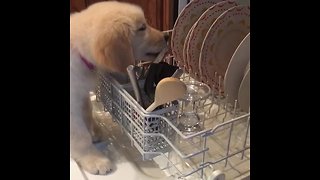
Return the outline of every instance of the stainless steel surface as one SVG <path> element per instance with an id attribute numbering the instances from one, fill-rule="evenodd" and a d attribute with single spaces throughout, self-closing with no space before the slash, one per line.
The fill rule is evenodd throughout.
<path id="1" fill-rule="evenodd" d="M 179 68 L 180 69 L 177 69 L 171 77 L 180 78 L 180 77 L 183 73 L 183 70 Z"/>
<path id="2" fill-rule="evenodd" d="M 140 87 L 139 87 L 136 75 L 136 67 L 133 65 L 129 65 L 127 68 L 127 70 L 129 77 L 131 83 L 133 88 L 136 99 L 137 102 L 143 107 L 145 107 L 143 100 L 142 100 Z"/>
<path id="3" fill-rule="evenodd" d="M 154 59 L 153 63 L 158 63 L 162 61 L 163 61 L 164 58 L 168 50 L 168 48 L 164 48 L 159 54 L 155 60 Z"/>

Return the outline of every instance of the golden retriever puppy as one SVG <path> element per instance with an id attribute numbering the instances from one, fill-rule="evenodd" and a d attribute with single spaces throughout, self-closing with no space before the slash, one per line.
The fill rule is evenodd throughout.
<path id="1" fill-rule="evenodd" d="M 114 1 L 95 3 L 81 12 L 70 15 L 70 149 L 71 157 L 86 171 L 93 174 L 106 174 L 112 170 L 112 164 L 108 158 L 94 146 L 92 142 L 91 129 L 87 124 L 89 117 L 87 111 L 90 111 L 88 104 L 89 92 L 95 89 L 96 78 L 95 69 L 102 69 L 111 72 L 126 74 L 126 69 L 128 65 L 135 64 L 137 60 L 148 61 L 153 61 L 162 49 L 166 47 L 166 41 L 167 37 L 161 32 L 149 26 L 146 22 L 142 9 L 136 5 Z"/>

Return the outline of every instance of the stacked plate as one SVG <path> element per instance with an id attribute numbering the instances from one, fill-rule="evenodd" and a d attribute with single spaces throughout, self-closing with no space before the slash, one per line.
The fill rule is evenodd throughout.
<path id="1" fill-rule="evenodd" d="M 233 103 L 238 99 L 238 104 L 243 111 L 248 111 L 250 104 L 250 66 L 249 62 L 250 56 L 250 7 L 247 5 L 240 5 L 234 0 L 192 0 L 181 12 L 176 21 L 172 32 L 171 45 L 173 55 L 179 66 L 182 68 L 194 78 L 207 84 L 216 89 L 220 90 L 227 99 L 229 103 Z"/>
<path id="2" fill-rule="evenodd" d="M 187 67 L 186 61 L 184 60 L 183 55 L 183 49 L 185 42 L 187 36 L 189 32 L 194 24 L 202 14 L 205 11 L 210 7 L 217 3 L 221 1 L 222 0 L 194 0 L 187 4 L 184 8 L 180 13 L 175 23 L 172 33 L 171 46 L 173 55 L 178 63 L 180 67 Z"/>

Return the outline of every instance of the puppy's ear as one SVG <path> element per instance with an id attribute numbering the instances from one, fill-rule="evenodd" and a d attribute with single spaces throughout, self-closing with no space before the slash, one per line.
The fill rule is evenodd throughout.
<path id="1" fill-rule="evenodd" d="M 132 36 L 130 27 L 127 23 L 118 23 L 114 23 L 106 29 L 102 31 L 97 35 L 94 43 L 93 50 L 94 57 L 99 65 L 106 69 L 110 71 L 116 72 L 120 72 L 127 73 L 126 68 L 130 65 L 135 63 L 131 41 Z"/>

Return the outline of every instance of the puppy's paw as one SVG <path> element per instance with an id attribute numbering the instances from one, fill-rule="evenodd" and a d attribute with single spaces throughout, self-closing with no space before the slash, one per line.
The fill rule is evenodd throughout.
<path id="1" fill-rule="evenodd" d="M 113 166 L 110 160 L 101 153 L 102 154 L 89 154 L 85 156 L 79 161 L 79 165 L 86 171 L 92 174 L 99 175 L 105 175 L 111 172 Z"/>

